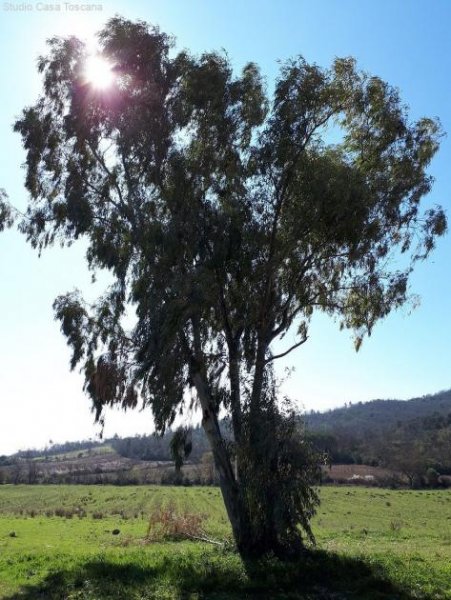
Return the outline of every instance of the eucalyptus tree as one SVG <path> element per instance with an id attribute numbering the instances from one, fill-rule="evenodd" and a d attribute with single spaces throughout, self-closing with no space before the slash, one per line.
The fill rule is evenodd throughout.
<path id="1" fill-rule="evenodd" d="M 116 17 L 98 34 L 101 56 L 112 66 L 112 83 L 97 88 L 86 75 L 87 50 L 77 38 L 50 40 L 49 54 L 38 61 L 44 89 L 35 104 L 25 109 L 15 125 L 26 151 L 26 185 L 31 199 L 19 228 L 38 251 L 55 244 L 85 239 L 89 268 L 109 270 L 115 282 L 92 306 L 74 291 L 55 300 L 55 311 L 72 352 L 71 367 L 81 366 L 97 420 L 102 422 L 105 406 L 150 407 L 159 433 L 172 424 L 176 416 L 197 405 L 212 450 L 224 500 L 238 548 L 244 557 L 273 550 L 280 553 L 300 541 L 299 523 L 307 535 L 317 499 L 312 487 L 315 472 L 306 444 L 295 435 L 295 423 L 278 402 L 273 362 L 306 342 L 311 315 L 317 310 L 335 316 L 341 326 L 354 331 L 356 348 L 379 320 L 408 300 L 408 279 L 416 262 L 425 259 L 447 226 L 441 207 L 420 209 L 420 200 L 432 189 L 427 167 L 438 148 L 441 131 L 437 121 L 425 117 L 412 124 L 395 88 L 357 69 L 354 59 L 336 59 L 329 70 L 296 58 L 283 63 L 271 95 L 256 64 L 248 63 L 237 76 L 227 55 L 211 52 L 195 57 L 187 51 L 176 52 L 173 40 L 153 26 Z M 127 308 L 136 310 L 136 324 L 128 331 L 122 319 Z M 229 416 L 233 435 L 225 439 L 219 423 L 222 414 Z M 282 346 L 288 330 L 296 335 L 295 342 Z"/>

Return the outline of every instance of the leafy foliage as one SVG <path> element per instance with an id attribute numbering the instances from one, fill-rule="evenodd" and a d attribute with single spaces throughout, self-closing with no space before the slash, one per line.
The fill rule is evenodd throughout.
<path id="1" fill-rule="evenodd" d="M 14 210 L 8 201 L 6 192 L 0 187 L 0 232 L 7 228 L 12 227 L 14 220 Z"/>
<path id="2" fill-rule="evenodd" d="M 174 41 L 157 28 L 116 17 L 98 34 L 102 53 L 114 66 L 115 82 L 109 89 L 96 90 L 85 77 L 86 49 L 78 39 L 51 39 L 49 55 L 39 60 L 44 92 L 33 107 L 26 108 L 15 126 L 27 151 L 27 185 L 31 201 L 20 227 L 35 248 L 86 238 L 88 266 L 111 271 L 115 284 L 91 307 L 75 292 L 55 300 L 55 311 L 72 351 L 71 368 L 81 363 L 97 419 L 102 421 L 103 407 L 118 404 L 124 408 L 151 407 L 159 433 L 172 424 L 177 413 L 198 404 L 220 478 L 225 503 L 238 544 L 244 554 L 248 539 L 254 548 L 268 547 L 251 523 L 267 492 L 249 483 L 272 468 L 272 450 L 267 440 L 267 463 L 246 461 L 261 431 L 275 432 L 274 445 L 283 443 L 277 435 L 281 414 L 271 384 L 272 343 L 295 324 L 299 338 L 283 355 L 307 341 L 309 320 L 315 308 L 337 316 L 342 326 L 354 330 L 356 348 L 378 321 L 407 300 L 409 276 L 415 263 L 429 254 L 437 238 L 446 231 L 446 219 L 440 207 L 420 211 L 420 199 L 431 189 L 432 179 L 425 171 L 438 148 L 441 132 L 439 122 L 425 117 L 412 125 L 396 90 L 378 78 L 358 71 L 354 59 L 336 59 L 330 69 L 322 69 L 299 58 L 284 63 L 270 100 L 257 65 L 250 63 L 236 76 L 226 55 L 208 52 L 198 57 L 173 51 Z M 300 510 L 289 510 L 283 524 L 304 513 L 303 526 L 311 513 L 310 495 L 291 497 Z M 219 410 L 230 413 L 234 444 L 228 444 L 219 429 Z M 136 325 L 126 331 L 123 318 L 130 306 L 136 310 Z M 239 463 L 236 474 L 231 463 L 235 454 Z"/>
<path id="3" fill-rule="evenodd" d="M 183 427 L 179 427 L 174 433 L 171 439 L 170 444 L 171 455 L 175 464 L 176 472 L 179 473 L 184 461 L 191 453 L 192 448 L 191 431 L 189 428 Z"/>
<path id="4" fill-rule="evenodd" d="M 241 477 L 246 480 L 245 493 L 245 501 L 251 517 L 251 527 L 262 534 L 258 540 L 259 545 L 265 544 L 267 553 L 278 548 L 283 548 L 291 554 L 296 554 L 299 549 L 300 540 L 298 527 L 300 525 L 310 541 L 314 543 L 314 538 L 310 525 L 310 520 L 314 515 L 319 502 L 319 497 L 314 487 L 320 480 L 320 455 L 314 452 L 306 436 L 298 429 L 298 420 L 294 413 L 283 415 L 271 405 L 262 422 L 262 426 L 257 435 L 244 436 L 249 442 L 239 449 L 240 454 Z M 257 470 L 255 464 L 261 465 Z"/>

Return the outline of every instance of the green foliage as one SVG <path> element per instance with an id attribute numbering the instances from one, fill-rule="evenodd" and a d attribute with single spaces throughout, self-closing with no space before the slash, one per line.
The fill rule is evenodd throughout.
<path id="1" fill-rule="evenodd" d="M 298 340 L 284 355 L 306 341 L 311 315 L 315 309 L 336 315 L 342 326 L 354 331 L 357 349 L 377 321 L 408 300 L 408 279 L 415 262 L 426 257 L 447 225 L 441 207 L 420 211 L 420 199 L 429 192 L 433 179 L 425 172 L 438 147 L 441 131 L 439 123 L 426 117 L 412 124 L 396 90 L 380 79 L 358 71 L 354 59 L 336 59 L 329 70 L 297 58 L 283 63 L 272 98 L 268 97 L 259 68 L 251 62 L 236 76 L 226 55 L 210 52 L 197 57 L 173 50 L 174 41 L 157 28 L 115 16 L 98 35 L 102 53 L 114 66 L 115 82 L 108 90 L 96 90 L 85 78 L 86 47 L 76 38 L 50 40 L 49 54 L 38 61 L 44 90 L 34 106 L 25 109 L 15 125 L 27 152 L 26 186 L 31 198 L 20 227 L 33 247 L 41 250 L 57 241 L 64 244 L 85 238 L 89 268 L 110 270 L 114 285 L 91 307 L 76 292 L 57 298 L 54 311 L 72 351 L 71 368 L 81 363 L 97 420 L 102 422 L 104 406 L 151 407 L 158 432 L 163 432 L 189 404 L 186 388 L 196 388 L 192 404 L 200 406 L 236 539 L 258 539 L 258 532 L 243 536 L 253 519 L 247 508 L 246 480 L 234 475 L 232 456 L 245 463 L 237 468 L 246 471 L 245 451 L 274 418 L 277 401 L 265 390 L 274 356 L 270 345 L 296 322 Z M 221 433 L 218 420 L 220 408 L 230 414 L 234 443 L 228 444 Z M 136 310 L 136 325 L 127 332 L 123 318 L 130 305 Z M 328 142 L 328 128 L 338 135 L 335 143 Z M 298 502 L 307 501 L 305 516 L 312 513 L 308 495 Z M 267 466 L 255 458 L 254 471 L 262 464 L 260 479 Z M 263 505 L 264 493 L 254 506 Z"/>
<path id="2" fill-rule="evenodd" d="M 174 461 L 176 472 L 179 473 L 184 461 L 188 458 L 191 453 L 192 448 L 191 433 L 190 429 L 183 427 L 179 427 L 174 433 L 170 442 L 170 447 L 171 455 Z"/>
<path id="3" fill-rule="evenodd" d="M 248 364 L 253 367 L 261 326 L 262 298 L 267 315 L 265 348 L 297 318 L 308 319 L 314 307 L 341 314 L 343 325 L 354 328 L 358 337 L 371 330 L 376 320 L 405 301 L 410 264 L 404 272 L 387 272 L 387 258 L 396 248 L 414 261 L 428 253 L 436 237 L 445 231 L 446 222 L 441 209 L 419 212 L 419 200 L 430 189 L 431 179 L 424 171 L 438 147 L 439 123 L 426 118 L 411 126 L 395 89 L 377 78 L 358 72 L 352 59 L 337 59 L 331 70 L 323 70 L 298 58 L 282 66 L 272 103 L 266 97 L 258 68 L 250 63 L 236 79 L 225 56 L 212 53 L 196 58 L 184 52 L 170 58 L 171 40 L 157 29 L 115 17 L 99 35 L 104 55 L 115 64 L 117 82 L 108 92 L 96 92 L 82 79 L 86 51 L 79 40 L 52 39 L 49 56 L 39 61 L 44 80 L 44 96 L 15 123 L 27 150 L 27 186 L 32 199 L 21 227 L 33 245 L 42 248 L 58 239 L 66 243 L 83 235 L 87 238 L 89 265 L 110 269 L 118 280 L 109 294 L 102 298 L 91 317 L 79 296 L 70 295 L 55 302 L 56 314 L 74 352 L 72 366 L 84 359 L 88 390 L 100 412 L 102 405 L 119 401 L 125 406 L 134 406 L 137 396 L 131 391 L 138 383 L 144 403 L 152 405 L 160 429 L 173 419 L 188 380 L 186 347 L 193 345 L 193 320 L 197 320 L 208 378 L 219 385 L 214 373 L 222 361 L 228 328 L 241 345 Z M 130 339 L 119 323 L 128 300 L 136 306 L 139 321 Z M 327 123 L 339 128 L 342 141 L 328 146 L 322 137 Z M 95 358 L 103 347 L 107 354 Z"/>
<path id="4" fill-rule="evenodd" d="M 251 529 L 260 533 L 255 542 L 258 546 L 256 553 L 261 554 L 266 544 L 266 551 L 286 555 L 296 555 L 299 550 L 300 540 L 299 531 L 300 527 L 309 540 L 314 544 L 314 538 L 310 525 L 310 520 L 314 515 L 319 502 L 319 497 L 314 487 L 320 480 L 320 455 L 314 452 L 299 424 L 299 420 L 294 413 L 284 414 L 274 406 L 274 402 L 269 402 L 259 420 L 260 427 L 257 431 L 243 437 L 249 441 L 238 449 L 239 479 L 243 481 L 242 488 L 243 501 L 248 508 L 251 521 Z"/>
<path id="5" fill-rule="evenodd" d="M 7 193 L 0 187 L 0 232 L 7 228 L 11 227 L 14 222 L 15 211 L 8 201 Z"/>

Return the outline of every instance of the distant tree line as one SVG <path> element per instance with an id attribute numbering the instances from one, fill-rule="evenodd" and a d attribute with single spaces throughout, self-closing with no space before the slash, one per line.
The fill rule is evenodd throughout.
<path id="1" fill-rule="evenodd" d="M 327 457 L 327 462 L 336 465 L 366 465 L 385 468 L 399 474 L 398 478 L 379 481 L 383 485 L 408 485 L 412 488 L 446 486 L 451 484 L 451 391 L 408 401 L 377 401 L 352 405 L 323 413 L 311 413 L 304 418 L 307 424 L 306 433 L 318 455 Z M 115 436 L 103 441 L 89 440 L 50 445 L 42 450 L 25 450 L 11 456 L 0 456 L 0 483 L 112 483 L 121 485 L 146 483 L 167 484 L 213 484 L 217 479 L 205 434 L 200 425 L 184 430 L 183 440 L 190 448 L 190 455 L 178 464 L 174 456 L 174 440 L 178 432 L 170 429 L 163 435 L 144 435 L 122 438 Z M 105 467 L 97 456 L 109 446 L 123 462 Z M 220 423 L 224 438 L 231 437 L 229 422 L 225 420 Z"/>
<path id="2" fill-rule="evenodd" d="M 152 435 L 146 435 L 121 438 L 117 437 L 107 440 L 106 443 L 110 444 L 119 455 L 128 458 L 149 461 L 164 461 L 173 460 L 174 456 L 171 450 L 171 441 L 174 435 L 174 431 L 170 430 L 164 436 Z M 207 439 L 201 427 L 197 426 L 188 429 L 192 449 L 189 457 L 191 462 L 198 462 L 202 459 L 203 454 L 210 451 Z M 223 427 L 227 430 L 227 426 L 224 422 Z"/>

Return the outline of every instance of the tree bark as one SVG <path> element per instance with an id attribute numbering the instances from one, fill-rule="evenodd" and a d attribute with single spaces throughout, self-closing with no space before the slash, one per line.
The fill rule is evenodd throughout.
<path id="1" fill-rule="evenodd" d="M 233 432 L 236 443 L 240 444 L 241 440 L 242 422 L 240 384 L 240 374 L 239 359 L 237 351 L 233 348 L 229 348 L 229 375 L 231 399 L 231 411 Z"/>
<path id="2" fill-rule="evenodd" d="M 227 513 L 231 523 L 235 539 L 240 539 L 241 535 L 240 518 L 241 513 L 239 491 L 229 454 L 225 446 L 223 438 L 220 429 L 213 402 L 206 384 L 200 372 L 194 372 L 192 378 L 198 395 L 202 410 L 202 425 L 209 441 L 212 451 L 214 460 L 219 476 L 220 486 Z"/>

